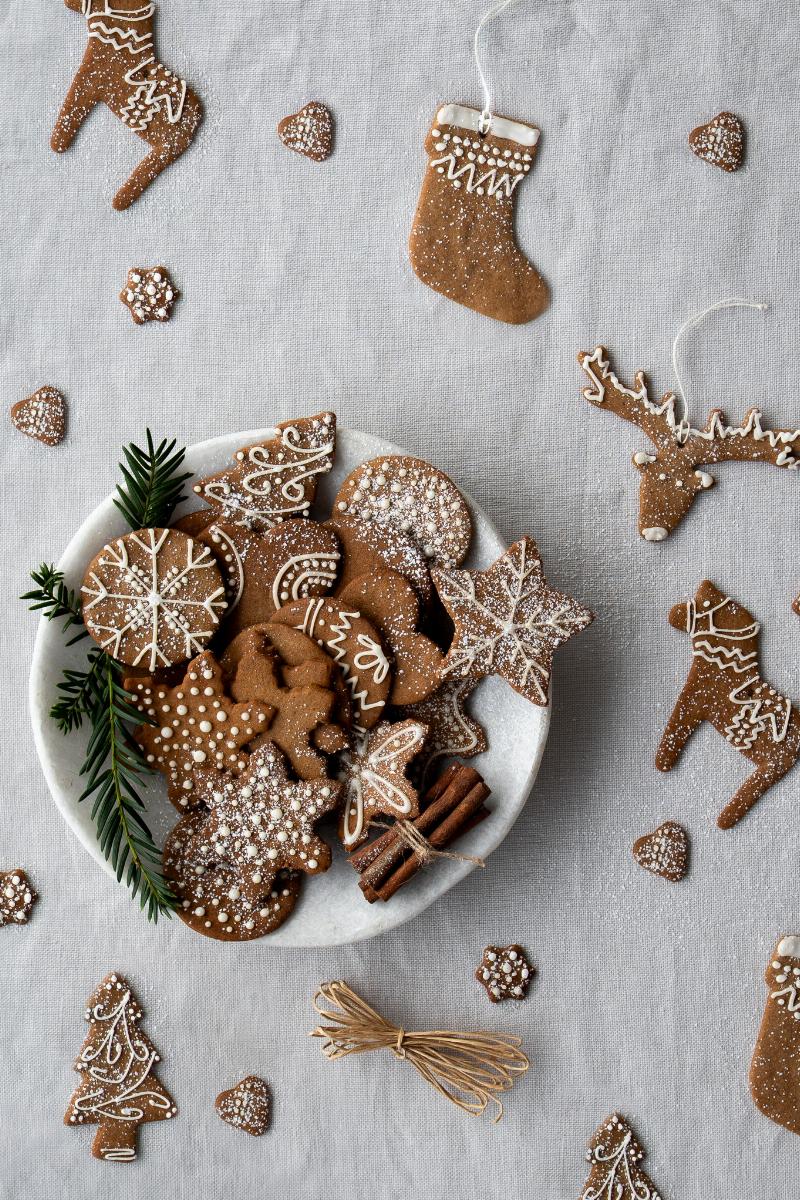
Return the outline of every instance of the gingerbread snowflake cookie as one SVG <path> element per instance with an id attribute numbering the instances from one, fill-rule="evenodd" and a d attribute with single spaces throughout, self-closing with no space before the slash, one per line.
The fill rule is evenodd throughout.
<path id="1" fill-rule="evenodd" d="M 332 412 L 322 412 L 315 416 L 296 419 L 278 425 L 273 436 L 263 442 L 241 448 L 236 453 L 233 467 L 200 480 L 194 487 L 194 492 L 208 505 L 217 511 L 220 520 L 240 524 L 257 531 L 264 531 L 281 522 L 296 517 L 308 517 L 315 495 L 319 476 L 331 470 L 335 451 L 336 419 Z"/>
<path id="2" fill-rule="evenodd" d="M 269 1088 L 265 1081 L 257 1076 L 251 1075 L 244 1078 L 232 1088 L 222 1092 L 216 1097 L 215 1106 L 219 1116 L 224 1122 L 253 1136 L 262 1136 L 269 1127 L 271 1107 L 271 1096 Z"/>
<path id="3" fill-rule="evenodd" d="M 546 583 L 537 547 L 531 538 L 525 537 L 513 545 L 486 571 L 436 570 L 432 572 L 437 591 L 455 626 L 454 636 L 442 672 L 454 678 L 480 677 L 495 673 L 505 679 L 518 692 L 537 705 L 547 705 L 553 650 L 592 623 L 593 614 L 575 600 L 552 589 Z"/>
<path id="4" fill-rule="evenodd" d="M 107 544 L 91 562 L 81 588 L 83 619 L 89 633 L 113 658 L 130 666 L 140 666 L 150 671 L 180 663 L 201 652 L 213 636 L 227 607 L 221 575 L 209 549 L 176 530 L 147 528 L 127 535 Z"/>
<path id="5" fill-rule="evenodd" d="M 128 272 L 127 283 L 119 297 L 123 304 L 128 308 L 135 323 L 140 325 L 153 321 L 164 322 L 170 319 L 175 302 L 180 298 L 180 293 L 172 282 L 170 275 L 165 267 L 160 266 L 150 269 L 134 267 Z"/>
<path id="6" fill-rule="evenodd" d="M 6 925 L 19 925 L 26 924 L 38 897 L 25 872 L 21 869 L 14 869 L 0 873 L 0 928 Z"/>
<path id="7" fill-rule="evenodd" d="M 687 831 L 675 821 L 668 821 L 659 826 L 654 832 L 645 835 L 636 840 L 633 846 L 633 855 L 639 866 L 671 882 L 677 882 L 684 878 L 688 870 L 689 842 Z"/>
<path id="8" fill-rule="evenodd" d="M 340 820 L 339 835 L 346 849 L 355 848 L 368 834 L 370 822 L 378 814 L 404 818 L 418 816 L 419 798 L 417 790 L 406 776 L 406 768 L 421 749 L 427 732 L 424 725 L 410 719 L 393 724 L 382 722 L 369 732 L 355 736 L 352 748 L 342 756 L 342 778 L 345 788 L 344 806 Z"/>
<path id="9" fill-rule="evenodd" d="M 297 112 L 284 117 L 277 126 L 277 132 L 282 143 L 288 148 L 316 162 L 322 162 L 331 155 L 333 148 L 333 135 L 334 127 L 332 115 L 328 108 L 320 102 L 312 101 Z"/>
<path id="10" fill-rule="evenodd" d="M 125 680 L 125 687 L 134 706 L 153 723 L 136 727 L 133 735 L 144 752 L 148 765 L 164 774 L 168 781 L 168 796 L 179 810 L 194 807 L 199 802 L 196 795 L 194 772 L 201 768 L 212 767 L 218 770 L 243 771 L 248 763 L 245 748 L 268 728 L 273 714 L 269 706 L 257 701 L 236 703 L 226 694 L 222 669 L 209 650 L 191 661 L 182 682 L 171 688 L 150 678 L 137 677 Z"/>
<path id="11" fill-rule="evenodd" d="M 475 976 L 485 989 L 490 1000 L 495 1003 L 507 1000 L 521 1000 L 525 997 L 534 972 L 526 957 L 524 950 L 517 943 L 502 947 L 491 945 L 485 948 L 480 966 L 476 970 Z"/>
<path id="12" fill-rule="evenodd" d="M 614 1113 L 603 1122 L 591 1139 L 586 1156 L 589 1167 L 589 1172 L 579 1200 L 662 1200 L 661 1196 L 641 1166 L 645 1154 L 627 1121 L 619 1113 Z"/>
<path id="13" fill-rule="evenodd" d="M 48 446 L 55 446 L 63 440 L 66 431 L 67 407 L 64 396 L 53 386 L 44 386 L 31 395 L 15 403 L 10 410 L 11 420 L 16 429 L 23 434 Z"/>
<path id="14" fill-rule="evenodd" d="M 292 869 L 315 875 L 328 869 L 331 859 L 330 847 L 314 833 L 314 826 L 324 815 L 337 807 L 341 798 L 342 785 L 327 780 L 292 782 L 283 755 L 270 742 L 252 752 L 245 771 L 239 776 L 208 771 L 198 773 L 198 793 L 211 811 L 190 848 L 190 858 L 199 863 L 225 863 L 239 869 L 248 888 L 252 886 L 254 874 L 261 877 L 265 872 Z"/>
<path id="15" fill-rule="evenodd" d="M 242 871 L 232 864 L 197 860 L 193 853 L 207 819 L 206 811 L 189 812 L 179 821 L 166 840 L 163 855 L 163 871 L 178 902 L 177 912 L 182 921 L 194 931 L 215 940 L 228 941 L 250 941 L 266 936 L 275 931 L 291 916 L 301 889 L 302 875 L 298 872 L 277 872 L 269 869 Z"/>
<path id="16" fill-rule="evenodd" d="M 727 172 L 734 172 L 740 168 L 744 160 L 745 142 L 745 130 L 742 122 L 735 114 L 726 111 L 720 113 L 709 122 L 693 129 L 688 138 L 689 144 L 694 154 L 706 162 Z"/>
<path id="17" fill-rule="evenodd" d="M 374 459 L 360 465 L 345 479 L 335 499 L 333 511 L 338 516 L 354 517 L 360 520 L 394 527 L 414 540 L 432 565 L 449 568 L 460 565 L 468 553 L 472 534 L 471 516 L 462 495 L 446 474 L 422 460 L 401 456 L 388 456 Z"/>

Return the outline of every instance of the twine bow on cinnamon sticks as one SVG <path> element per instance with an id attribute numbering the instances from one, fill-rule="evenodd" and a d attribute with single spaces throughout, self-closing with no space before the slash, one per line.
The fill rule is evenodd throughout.
<path id="1" fill-rule="evenodd" d="M 496 1106 L 495 1123 L 501 1119 L 504 1109 L 498 1094 L 510 1090 L 517 1077 L 528 1070 L 530 1062 L 520 1048 L 521 1039 L 513 1035 L 439 1030 L 415 1032 L 391 1024 L 342 981 L 322 983 L 314 998 L 314 1007 L 326 1023 L 313 1030 L 309 1036 L 326 1039 L 321 1049 L 328 1059 L 335 1059 L 379 1049 L 389 1049 L 397 1059 L 408 1061 L 436 1091 L 469 1115 L 482 1115 L 490 1105 Z"/>

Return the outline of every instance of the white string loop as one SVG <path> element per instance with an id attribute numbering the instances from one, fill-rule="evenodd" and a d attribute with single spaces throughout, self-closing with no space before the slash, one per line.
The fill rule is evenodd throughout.
<path id="1" fill-rule="evenodd" d="M 672 354 L 673 373 L 677 385 L 676 394 L 680 399 L 683 406 L 683 414 L 682 421 L 688 421 L 688 404 L 678 367 L 677 354 L 680 341 L 685 333 L 701 324 L 707 317 L 717 311 L 735 307 L 745 307 L 761 311 L 767 311 L 769 307 L 767 303 L 753 301 L 745 298 L 735 297 L 728 297 L 710 306 L 701 312 L 689 318 L 682 324 L 673 341 Z"/>
<path id="2" fill-rule="evenodd" d="M 500 0 L 481 19 L 475 31 L 473 47 L 476 66 L 478 71 L 484 96 L 484 106 L 479 119 L 479 130 L 482 135 L 486 135 L 491 127 L 492 113 L 491 109 L 492 101 L 491 89 L 481 62 L 480 51 L 481 34 L 485 26 L 516 0 Z"/>

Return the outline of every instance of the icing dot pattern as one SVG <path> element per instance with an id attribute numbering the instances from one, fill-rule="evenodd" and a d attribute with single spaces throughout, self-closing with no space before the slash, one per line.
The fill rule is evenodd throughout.
<path id="1" fill-rule="evenodd" d="M 322 162 L 332 154 L 334 125 L 332 114 L 326 106 L 317 101 L 311 101 L 297 112 L 282 119 L 278 125 L 277 129 L 281 142 L 288 148 L 316 162 Z"/>
<path id="2" fill-rule="evenodd" d="M 6 925 L 21 925 L 27 923 L 34 905 L 38 897 L 23 869 L 14 869 L 0 873 L 0 928 Z"/>
<path id="3" fill-rule="evenodd" d="M 216 1109 L 221 1119 L 233 1127 L 255 1136 L 262 1136 L 269 1126 L 271 1107 L 271 1096 L 269 1088 L 265 1081 L 258 1076 L 252 1075 L 244 1078 L 231 1089 L 221 1092 L 215 1102 Z"/>
<path id="4" fill-rule="evenodd" d="M 152 268 L 133 267 L 128 273 L 126 285 L 119 297 L 123 304 L 128 308 L 135 323 L 140 325 L 153 321 L 164 322 L 170 319 L 175 302 L 179 299 L 180 293 L 173 283 L 169 273 L 163 265 Z"/>
<path id="5" fill-rule="evenodd" d="M 485 989 L 490 1000 L 495 1004 L 509 999 L 519 1001 L 524 999 L 533 977 L 534 972 L 521 946 L 514 944 L 502 947 L 491 944 L 485 948 L 481 963 L 476 971 L 476 978 Z"/>

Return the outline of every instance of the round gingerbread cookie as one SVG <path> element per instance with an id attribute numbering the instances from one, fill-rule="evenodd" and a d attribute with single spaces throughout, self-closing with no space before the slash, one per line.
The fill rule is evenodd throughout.
<path id="1" fill-rule="evenodd" d="M 90 635 L 113 658 L 128 665 L 145 667 L 151 672 L 183 662 L 202 652 L 217 630 L 227 606 L 222 579 L 214 557 L 208 549 L 181 532 L 172 529 L 150 528 L 133 532 L 106 545 L 90 563 L 81 590 L 84 623 Z"/>
<path id="2" fill-rule="evenodd" d="M 344 480 L 334 501 L 334 513 L 397 529 L 413 539 L 433 566 L 451 568 L 462 564 L 468 552 L 472 534 L 472 521 L 466 502 L 456 486 L 444 472 L 421 460 L 404 456 L 385 456 L 363 463 Z"/>
<path id="3" fill-rule="evenodd" d="M 191 537 L 196 538 L 210 526 L 215 523 L 214 513 L 208 509 L 197 509 L 186 514 L 172 523 L 171 528 L 175 529 L 186 534 Z"/>
<path id="4" fill-rule="evenodd" d="M 388 569 L 402 576 L 413 586 L 422 607 L 427 609 L 434 594 L 432 581 L 426 558 L 412 538 L 389 525 L 372 524 L 356 518 L 335 516 L 323 524 L 333 530 L 339 539 L 342 556 L 337 591 L 342 591 L 354 578 Z"/>
<path id="5" fill-rule="evenodd" d="M 237 869 L 226 864 L 204 865 L 192 861 L 187 851 L 200 832 L 209 815 L 204 812 L 187 813 L 177 824 L 166 840 L 163 856 L 164 874 L 178 900 L 178 915 L 191 929 L 208 937 L 224 941 L 247 941 L 262 937 L 276 930 L 291 915 L 301 888 L 302 876 L 299 872 L 264 872 L 263 891 L 260 895 L 252 895 L 252 889 L 245 887 Z"/>
<path id="6" fill-rule="evenodd" d="M 318 598 L 296 601 L 283 607 L 272 617 L 272 623 L 291 626 L 312 638 L 329 653 L 340 668 L 351 693 L 354 723 L 357 728 L 368 729 L 377 724 L 383 714 L 392 687 L 392 669 L 378 632 L 374 626 L 356 610 L 342 603 L 336 598 Z"/>

